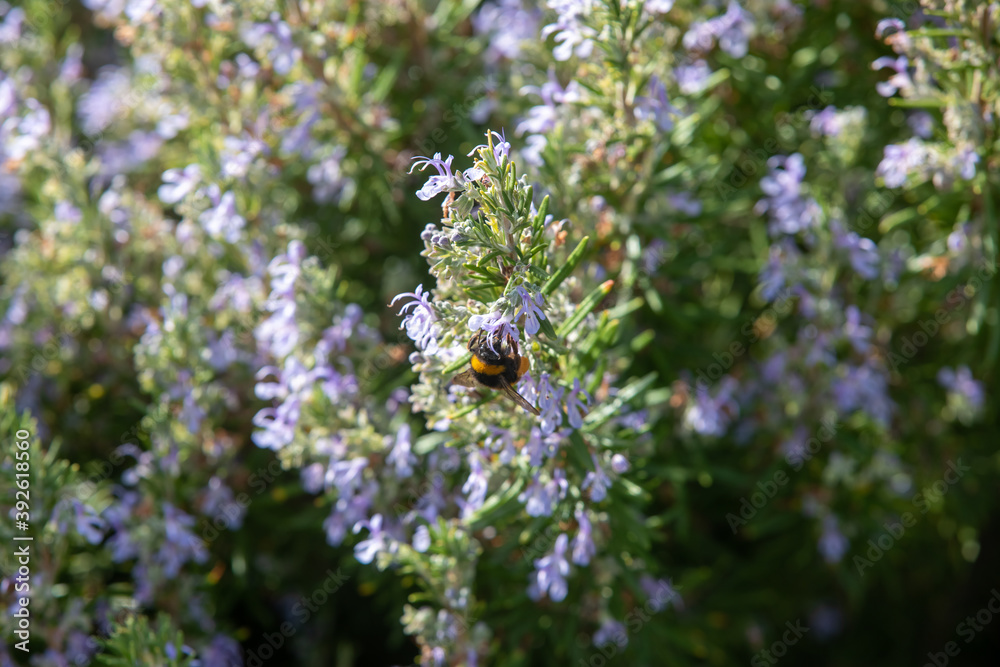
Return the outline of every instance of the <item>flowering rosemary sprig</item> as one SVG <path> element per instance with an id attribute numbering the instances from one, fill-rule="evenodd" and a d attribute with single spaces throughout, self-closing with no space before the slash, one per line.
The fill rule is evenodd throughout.
<path id="1" fill-rule="evenodd" d="M 431 413 L 446 400 L 439 387 L 442 377 L 459 370 L 470 361 L 464 345 L 476 330 L 486 331 L 486 341 L 493 349 L 499 340 L 512 340 L 521 347 L 544 353 L 540 361 L 553 361 L 555 356 L 566 351 L 565 338 L 600 301 L 588 298 L 584 311 L 570 301 L 567 279 L 583 258 L 589 241 L 585 237 L 561 265 L 554 259 L 563 249 L 554 231 L 558 225 L 548 213 L 547 196 L 536 209 L 532 188 L 517 172 L 516 164 L 510 159 L 510 146 L 502 133 L 489 132 L 485 143 L 472 150 L 473 166 L 460 173 L 452 168 L 453 157 L 417 158 L 414 168 L 432 167 L 439 173 L 430 177 L 417 196 L 447 193 L 440 224 L 428 224 L 422 235 L 431 273 L 438 279 L 435 290 L 400 294 L 391 303 L 409 297 L 400 312 L 407 311 L 403 326 L 419 348 L 414 368 L 423 373 L 421 383 L 428 385 L 414 394 L 422 399 L 421 408 Z M 532 362 L 532 377 L 537 377 L 541 367 Z M 610 290 L 610 284 L 601 287 L 601 295 Z M 552 321 L 563 324 L 557 332 Z M 572 385 L 572 378 L 565 378 L 566 386 Z"/>

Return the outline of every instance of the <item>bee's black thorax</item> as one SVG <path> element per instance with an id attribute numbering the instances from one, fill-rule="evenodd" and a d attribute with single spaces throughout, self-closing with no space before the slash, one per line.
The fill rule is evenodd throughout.
<path id="1" fill-rule="evenodd" d="M 496 389 L 501 386 L 500 377 L 512 385 L 518 381 L 521 362 L 515 343 L 510 340 L 494 341 L 492 350 L 481 329 L 470 341 L 468 347 L 473 356 L 470 366 L 476 381 L 487 387 Z"/>

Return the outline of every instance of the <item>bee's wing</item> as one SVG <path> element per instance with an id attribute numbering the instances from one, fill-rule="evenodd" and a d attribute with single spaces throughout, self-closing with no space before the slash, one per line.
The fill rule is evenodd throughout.
<path id="1" fill-rule="evenodd" d="M 452 384 L 465 387 L 470 387 L 475 388 L 479 386 L 471 370 L 467 370 L 462 373 L 454 377 L 451 381 Z"/>
<path id="2" fill-rule="evenodd" d="M 501 390 L 510 398 L 523 408 L 536 416 L 540 414 L 538 409 L 534 407 L 521 395 L 501 376 L 500 379 Z"/>

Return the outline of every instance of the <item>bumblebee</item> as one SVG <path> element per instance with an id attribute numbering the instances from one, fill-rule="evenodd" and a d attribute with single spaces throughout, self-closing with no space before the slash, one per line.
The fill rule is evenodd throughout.
<path id="1" fill-rule="evenodd" d="M 528 370 L 529 362 L 518 353 L 517 344 L 510 336 L 491 345 L 483 330 L 478 330 L 468 343 L 468 348 L 471 353 L 470 368 L 453 378 L 452 384 L 474 388 L 483 387 L 501 391 L 521 407 L 535 415 L 540 415 L 539 410 L 534 407 L 521 395 L 513 387 Z"/>

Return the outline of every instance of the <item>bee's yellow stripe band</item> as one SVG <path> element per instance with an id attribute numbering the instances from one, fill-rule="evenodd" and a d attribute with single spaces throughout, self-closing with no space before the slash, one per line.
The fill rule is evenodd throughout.
<path id="1" fill-rule="evenodd" d="M 475 372 L 487 375 L 500 375 L 505 371 L 505 367 L 501 365 L 492 365 L 483 363 L 477 356 L 473 355 L 471 359 L 471 367 Z"/>

